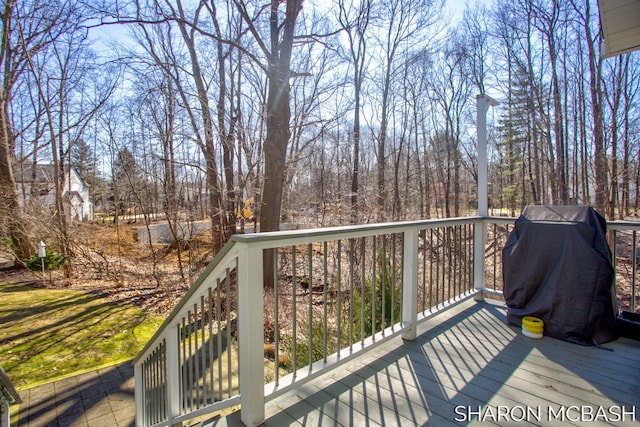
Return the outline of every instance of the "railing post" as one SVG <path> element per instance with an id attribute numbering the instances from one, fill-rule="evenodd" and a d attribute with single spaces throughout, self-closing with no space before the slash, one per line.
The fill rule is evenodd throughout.
<path id="1" fill-rule="evenodd" d="M 487 224 L 482 218 L 474 224 L 474 261 L 473 259 L 474 267 L 474 289 L 479 292 L 473 297 L 477 301 L 482 301 L 484 298 L 483 291 L 485 288 L 485 250 L 487 235 Z"/>
<path id="2" fill-rule="evenodd" d="M 261 424 L 265 419 L 264 396 L 264 333 L 263 304 L 263 250 L 244 243 L 238 243 L 240 246 L 237 269 L 238 284 L 237 282 L 239 321 L 238 328 L 239 350 L 239 378 L 241 409 L 241 421 L 247 426 L 255 426 Z"/>
<path id="3" fill-rule="evenodd" d="M 488 216 L 488 174 L 486 116 L 489 107 L 499 105 L 499 102 L 483 93 L 476 96 L 477 119 L 476 123 L 477 129 L 477 141 L 478 187 L 477 191 L 478 215 L 482 217 Z M 484 297 L 482 292 L 485 288 L 485 248 L 487 232 L 487 226 L 484 220 L 482 220 L 474 226 L 474 289 L 479 291 L 475 297 L 476 301 L 482 301 Z"/>
<path id="4" fill-rule="evenodd" d="M 166 339 L 166 371 L 167 401 L 166 406 L 168 419 L 172 426 L 181 426 L 182 423 L 173 424 L 172 421 L 180 415 L 180 409 L 181 405 L 180 398 L 180 392 L 182 385 L 180 380 L 179 345 L 178 341 L 179 333 L 179 325 L 173 327 L 168 329 L 168 333 Z"/>
<path id="5" fill-rule="evenodd" d="M 0 365 L 0 427 L 10 426 L 10 404 L 18 404 L 22 403 L 22 399 L 8 376 L 6 374 L 2 367 Z"/>
<path id="6" fill-rule="evenodd" d="M 135 427 L 144 427 L 147 423 L 145 415 L 144 404 L 145 399 L 144 396 L 145 391 L 144 386 L 144 381 L 143 374 L 142 363 L 134 364 L 134 390 L 135 412 Z"/>
<path id="7" fill-rule="evenodd" d="M 410 230 L 403 233 L 404 239 L 403 253 L 402 308 L 402 324 L 405 329 L 402 334 L 402 338 L 406 340 L 415 340 L 417 332 L 416 330 L 417 324 L 417 301 L 418 265 L 418 230 Z"/>
<path id="8" fill-rule="evenodd" d="M 0 400 L 0 427 L 5 426 L 10 426 L 10 407 L 8 403 L 1 399 Z"/>

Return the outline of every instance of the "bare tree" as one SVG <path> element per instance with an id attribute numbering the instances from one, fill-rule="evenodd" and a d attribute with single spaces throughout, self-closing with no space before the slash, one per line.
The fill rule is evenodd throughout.
<path id="1" fill-rule="evenodd" d="M 619 190 L 618 182 L 620 178 L 618 171 L 618 152 L 620 132 L 620 128 L 622 128 L 622 121 L 620 115 L 620 109 L 625 107 L 622 105 L 623 83 L 628 72 L 629 60 L 629 55 L 623 56 L 618 56 L 614 61 L 607 74 L 610 80 L 609 84 L 604 87 L 605 92 L 603 98 L 609 108 L 609 112 L 611 151 L 610 174 L 609 194 L 606 212 L 609 218 L 615 218 L 616 214 L 616 207 L 620 209 Z M 618 212 L 621 220 L 623 215 L 623 210 L 619 209 Z"/>
<path id="2" fill-rule="evenodd" d="M 234 0 L 237 9 L 251 33 L 263 56 L 266 63 L 260 66 L 266 73 L 268 89 L 266 109 L 266 137 L 263 144 L 264 156 L 264 179 L 260 211 L 260 228 L 262 232 L 279 230 L 285 174 L 287 147 L 291 136 L 290 125 L 291 112 L 290 103 L 290 80 L 293 75 L 291 68 L 291 60 L 296 30 L 296 20 L 302 9 L 302 0 L 287 0 L 283 2 L 271 0 L 268 10 L 269 39 L 265 38 L 259 30 L 258 21 L 264 9 L 252 14 L 244 0 Z M 264 260 L 264 269 L 265 285 L 273 287 L 273 252 L 268 250 Z M 284 5 L 284 13 L 280 13 L 280 5 Z"/>
<path id="3" fill-rule="evenodd" d="M 584 0 L 583 7 L 579 6 L 575 0 L 571 0 L 571 3 L 578 16 L 579 20 L 583 27 L 584 35 L 586 39 L 588 62 L 589 82 L 591 106 L 591 113 L 593 124 L 593 135 L 594 157 L 595 179 L 596 186 L 595 191 L 595 209 L 601 212 L 605 212 L 607 193 L 607 172 L 606 151 L 604 141 L 603 116 L 603 105 L 601 85 L 602 67 L 602 59 L 597 50 L 598 44 L 598 35 L 593 36 L 591 27 L 592 13 L 590 0 Z"/>
<path id="4" fill-rule="evenodd" d="M 440 123 L 444 123 L 444 129 L 439 128 L 443 139 L 440 146 L 444 157 L 442 160 L 444 171 L 442 178 L 445 191 L 445 213 L 447 217 L 460 215 L 460 187 L 461 155 L 460 144 L 461 128 L 465 109 L 471 98 L 471 81 L 466 74 L 464 45 L 454 31 L 451 35 L 448 49 L 441 56 L 438 62 L 438 72 L 432 77 L 430 86 L 441 115 Z M 433 140 L 440 143 L 440 138 Z M 450 209 L 453 202 L 453 210 Z"/>
<path id="5" fill-rule="evenodd" d="M 378 205 L 381 209 L 378 214 L 378 219 L 382 221 L 387 201 L 387 192 L 385 184 L 386 176 L 387 141 L 389 130 L 389 122 L 391 115 L 391 107 L 390 103 L 394 81 L 402 76 L 402 71 L 406 63 L 406 58 L 411 57 L 411 53 L 415 46 L 420 45 L 426 36 L 426 31 L 436 23 L 435 19 L 442 8 L 442 2 L 438 0 L 432 0 L 426 3 L 409 0 L 393 0 L 382 3 L 376 13 L 381 17 L 380 32 L 378 39 L 378 47 L 381 53 L 379 67 L 381 74 L 377 79 L 380 83 L 379 120 L 379 129 L 377 137 L 377 189 Z"/>
<path id="6" fill-rule="evenodd" d="M 623 217 L 630 215 L 631 211 L 631 184 L 633 177 L 632 153 L 633 147 L 631 132 L 633 126 L 632 121 L 632 117 L 633 99 L 637 99 L 640 89 L 640 78 L 639 74 L 640 70 L 637 60 L 633 62 L 632 55 L 628 55 L 628 60 L 631 61 L 631 65 L 627 70 L 628 72 L 624 74 L 623 89 L 623 154 L 622 177 L 622 192 L 621 209 Z"/>
<path id="7" fill-rule="evenodd" d="M 371 18 L 371 0 L 363 0 L 354 5 L 353 2 L 340 0 L 338 20 L 348 36 L 349 59 L 353 69 L 354 110 L 353 115 L 353 163 L 351 185 L 351 223 L 357 223 L 359 208 L 358 203 L 360 163 L 361 131 L 360 118 L 362 107 L 362 92 L 367 60 L 367 31 Z"/>
<path id="8" fill-rule="evenodd" d="M 266 63 L 261 66 L 267 77 L 268 90 L 266 112 L 266 136 L 263 146 L 265 157 L 264 183 L 260 213 L 260 223 L 261 231 L 272 231 L 279 230 L 282 201 L 282 192 L 284 184 L 287 147 L 291 136 L 290 125 L 291 112 L 290 105 L 290 80 L 293 75 L 291 68 L 291 60 L 295 36 L 296 20 L 302 8 L 302 2 L 298 0 L 287 0 L 283 2 L 272 0 L 268 9 L 269 39 L 265 38 L 259 30 L 257 23 L 262 14 L 262 9 L 252 15 L 244 0 L 234 0 L 237 9 L 243 18 L 260 50 Z M 281 4 L 285 8 L 284 13 L 280 13 Z"/>
<path id="9" fill-rule="evenodd" d="M 540 3 L 533 1 L 531 3 L 534 10 L 535 21 L 538 29 L 546 41 L 550 65 L 553 109 L 553 131 L 555 138 L 555 155 L 556 161 L 554 177 L 552 184 L 555 203 L 568 204 L 568 191 L 566 167 L 564 123 L 558 66 L 558 58 L 560 54 L 558 39 L 560 30 L 563 24 L 561 20 L 561 5 L 557 0 L 553 0 L 550 6 L 544 2 Z"/>
<path id="10" fill-rule="evenodd" d="M 72 250 L 67 221 L 71 218 L 71 206 L 66 206 L 63 194 L 66 190 L 62 187 L 71 173 L 70 164 L 71 148 L 79 140 L 92 119 L 113 92 L 114 84 L 110 76 L 102 80 L 95 72 L 95 59 L 86 42 L 86 30 L 82 26 L 80 9 L 72 9 L 67 16 L 66 31 L 50 42 L 48 52 L 44 50 L 34 57 L 26 44 L 21 45 L 24 50 L 29 70 L 35 83 L 37 94 L 45 113 L 54 171 L 55 203 L 53 223 L 57 225 L 58 231 L 59 248 L 63 255 L 71 259 Z M 65 276 L 69 279 L 73 276 L 72 261 L 64 264 Z M 23 26 L 18 23 L 18 31 L 23 41 Z"/>
<path id="11" fill-rule="evenodd" d="M 64 30 L 69 18 L 67 9 L 57 4 L 38 0 L 18 2 L 14 0 L 6 0 L 2 13 L 2 32 L 0 46 L 0 63 L 3 69 L 0 96 L 0 190 L 2 194 L 0 209 L 5 219 L 7 232 L 12 241 L 17 261 L 27 259 L 34 251 L 28 237 L 16 186 L 14 174 L 15 162 L 15 136 L 11 118 L 11 103 L 15 86 L 23 76 L 27 66 L 28 57 L 35 55 L 55 40 Z"/>

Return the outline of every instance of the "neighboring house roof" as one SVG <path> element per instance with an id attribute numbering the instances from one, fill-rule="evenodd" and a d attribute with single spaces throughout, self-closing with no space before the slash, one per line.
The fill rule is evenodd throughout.
<path id="1" fill-rule="evenodd" d="M 45 165 L 39 164 L 35 165 L 35 179 L 33 175 L 34 166 L 29 164 L 30 165 L 21 165 L 16 168 L 15 173 L 15 181 L 27 183 L 34 182 L 40 183 L 49 182 L 53 182 L 54 174 L 54 165 L 49 164 Z"/>
<path id="2" fill-rule="evenodd" d="M 49 183 L 53 182 L 55 169 L 53 164 L 35 164 L 35 180 L 33 177 L 33 165 L 29 164 L 25 165 L 19 165 L 15 171 L 15 181 L 18 183 L 29 183 L 33 182 L 38 183 Z M 75 173 L 76 176 L 84 187 L 88 187 L 87 183 L 80 175 L 75 168 L 71 168 Z M 65 166 L 65 175 L 69 173 L 70 169 L 69 166 Z"/>

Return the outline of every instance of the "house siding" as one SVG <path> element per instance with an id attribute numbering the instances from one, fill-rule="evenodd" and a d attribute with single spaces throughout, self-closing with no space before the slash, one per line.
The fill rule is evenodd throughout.
<path id="1" fill-rule="evenodd" d="M 32 175 L 32 165 L 25 165 L 22 170 L 16 171 L 16 182 L 18 189 L 20 202 L 23 206 L 27 203 L 35 200 L 45 206 L 53 206 L 55 203 L 55 184 L 53 178 L 53 165 L 36 165 L 35 181 Z M 80 176 L 75 168 L 67 168 L 62 189 L 66 215 L 69 219 L 82 221 L 93 219 L 93 206 L 89 192 L 89 188 Z M 38 192 L 35 198 L 31 195 L 32 190 Z"/>

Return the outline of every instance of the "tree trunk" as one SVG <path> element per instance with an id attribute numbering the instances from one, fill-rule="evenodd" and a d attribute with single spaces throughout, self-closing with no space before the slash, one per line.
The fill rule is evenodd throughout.
<path id="1" fill-rule="evenodd" d="M 596 185 L 595 202 L 595 209 L 604 215 L 607 196 L 607 170 L 603 123 L 601 81 L 602 60 L 596 52 L 594 46 L 597 41 L 598 37 L 594 40 L 591 35 L 590 13 L 590 0 L 585 0 L 584 22 L 584 26 L 588 50 L 590 85 L 590 91 L 592 108 L 593 128 L 594 154 L 594 164 Z"/>
<path id="2" fill-rule="evenodd" d="M 210 111 L 208 94 L 195 45 L 195 28 L 187 29 L 185 14 L 180 0 L 177 4 L 180 16 L 178 22 L 179 29 L 188 51 L 191 63 L 191 74 L 196 88 L 202 122 L 204 130 L 204 146 L 202 150 L 205 157 L 207 182 L 209 197 L 209 206 L 212 225 L 212 235 L 214 253 L 222 247 L 226 241 L 226 236 L 224 235 L 226 218 L 222 206 L 222 193 L 218 169 L 212 116 Z"/>
<path id="3" fill-rule="evenodd" d="M 3 196 L 1 202 L 0 211 L 6 222 L 7 232 L 12 243 L 16 261 L 20 264 L 31 256 L 32 250 L 26 230 L 20 204 L 15 180 L 13 172 L 14 156 L 14 149 L 13 136 L 8 125 L 9 122 L 7 110 L 7 105 L 4 98 L 0 100 L 0 190 Z"/>
<path id="4" fill-rule="evenodd" d="M 280 24 L 278 18 L 279 0 L 271 0 L 270 26 L 271 30 L 271 48 L 267 72 L 268 84 L 266 130 L 266 138 L 263 145 L 265 164 L 261 209 L 260 214 L 260 232 L 276 231 L 280 229 L 280 220 L 285 173 L 287 147 L 291 136 L 290 123 L 290 67 L 296 19 L 301 9 L 301 0 L 286 0 L 286 8 L 284 22 Z M 264 279 L 265 287 L 274 288 L 274 250 L 267 250 L 264 255 Z"/>
<path id="5" fill-rule="evenodd" d="M 223 165 L 226 188 L 226 194 L 224 198 L 224 209 L 226 216 L 223 222 L 225 226 L 225 233 L 226 237 L 236 233 L 236 220 L 235 216 L 236 200 L 233 165 L 234 152 L 233 137 L 237 120 L 238 114 L 231 116 L 228 131 L 226 128 L 225 118 L 226 118 L 225 98 L 227 95 L 227 82 L 226 69 L 227 59 L 230 53 L 225 53 L 223 49 L 222 34 L 217 17 L 217 10 L 214 2 L 211 2 L 211 7 L 210 11 L 217 37 L 216 48 L 218 63 L 218 79 L 219 89 L 217 105 L 217 111 L 218 131 L 223 151 Z"/>
<path id="6" fill-rule="evenodd" d="M 2 85 L 0 96 L 0 191 L 2 191 L 0 214 L 5 218 L 8 235 L 12 242 L 14 253 L 19 263 L 31 256 L 32 250 L 26 230 L 18 195 L 13 169 L 15 162 L 15 142 L 13 133 L 11 129 L 11 122 L 9 116 L 9 103 L 11 98 L 14 81 L 13 66 L 13 51 L 10 47 L 10 34 L 12 27 L 13 9 L 16 1 L 6 1 L 2 17 L 2 36 L 0 50 L 0 62 L 3 66 Z"/>

